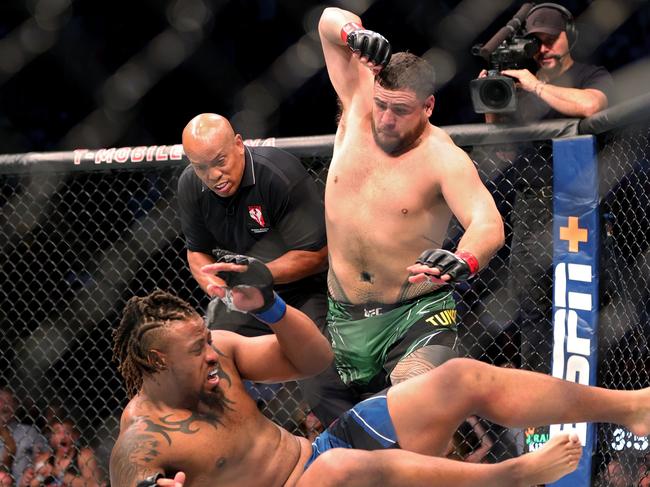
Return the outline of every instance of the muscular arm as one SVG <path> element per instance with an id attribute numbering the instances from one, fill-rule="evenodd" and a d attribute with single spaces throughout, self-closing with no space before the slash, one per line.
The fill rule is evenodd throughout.
<path id="1" fill-rule="evenodd" d="M 458 250 L 464 250 L 473 254 L 479 262 L 479 268 L 483 268 L 504 243 L 504 228 L 501 216 L 491 195 L 480 179 L 472 162 L 469 158 L 460 148 L 452 147 L 449 151 L 449 156 L 445 158 L 447 168 L 444 175 L 441 179 L 441 189 L 446 202 L 465 230 L 464 234 L 459 243 Z"/>
<path id="2" fill-rule="evenodd" d="M 552 81 L 548 83 L 543 83 L 533 74 L 527 70 L 503 70 L 502 74 L 515 77 L 523 90 L 533 93 L 547 103 L 550 107 L 568 117 L 585 117 L 590 116 L 608 107 L 608 100 L 606 95 L 601 90 L 590 88 L 581 89 L 564 87 L 553 85 Z"/>
<path id="3" fill-rule="evenodd" d="M 9 430 L 5 425 L 0 425 L 0 439 L 3 439 L 4 447 L 2 455 L 0 458 L 0 465 L 5 466 L 9 471 L 13 463 L 16 452 L 16 444 L 12 434 Z"/>
<path id="4" fill-rule="evenodd" d="M 555 110 L 569 117 L 588 117 L 606 108 L 608 104 L 607 98 L 603 92 L 595 89 L 581 89 L 561 87 L 550 84 L 544 84 L 538 88 L 537 92 L 539 97 Z"/>
<path id="5" fill-rule="evenodd" d="M 371 88 L 374 81 L 374 76 L 371 70 L 366 67 L 356 59 L 341 38 L 341 30 L 343 26 L 351 22 L 361 24 L 361 19 L 353 13 L 338 8 L 330 7 L 324 10 L 321 16 L 318 27 L 327 69 L 332 84 L 345 110 L 349 107 L 353 97 L 358 93 L 367 93 L 367 103 L 371 102 Z M 368 90 L 359 90 L 361 85 Z"/>
<path id="6" fill-rule="evenodd" d="M 109 468 L 111 485 L 123 487 L 135 487 L 141 481 L 158 473 L 165 473 L 160 463 L 160 449 L 161 443 L 152 433 L 127 431 L 126 434 L 121 434 L 114 446 L 111 455 Z"/>
<path id="7" fill-rule="evenodd" d="M 252 338 L 247 338 L 232 334 L 227 334 L 228 340 L 232 347 L 234 359 L 243 378 L 260 382 L 277 382 L 311 376 L 320 373 L 331 363 L 333 356 L 329 343 L 316 326 L 306 315 L 293 307 L 287 306 L 286 314 L 279 322 L 269 326 L 275 334 Z M 225 332 L 221 332 L 219 336 L 214 339 L 216 343 L 223 342 Z"/>
<path id="8" fill-rule="evenodd" d="M 313 251 L 291 250 L 276 259 L 267 263 L 267 265 L 273 276 L 275 284 L 284 284 L 296 281 L 325 270 L 327 266 L 327 246 L 317 251 Z"/>

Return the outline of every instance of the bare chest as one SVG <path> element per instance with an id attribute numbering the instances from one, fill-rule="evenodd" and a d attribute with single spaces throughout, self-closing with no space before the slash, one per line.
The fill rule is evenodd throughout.
<path id="1" fill-rule="evenodd" d="M 356 229 L 362 232 L 370 232 L 379 225 L 387 226 L 392 231 L 412 231 L 414 227 L 432 228 L 435 219 L 446 218 L 447 208 L 441 194 L 433 156 L 422 147 L 417 148 L 399 157 L 390 157 L 366 140 L 362 143 L 344 145 L 337 153 L 330 167 L 326 188 L 326 211 L 328 223 L 328 232 L 332 230 L 346 232 Z"/>

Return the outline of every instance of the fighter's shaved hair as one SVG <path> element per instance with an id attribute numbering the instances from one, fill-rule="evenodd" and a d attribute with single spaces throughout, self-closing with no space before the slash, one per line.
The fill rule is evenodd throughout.
<path id="1" fill-rule="evenodd" d="M 407 89 L 412 91 L 421 99 L 425 99 L 434 93 L 435 83 L 435 72 L 433 66 L 426 60 L 408 52 L 399 52 L 393 54 L 388 64 L 376 77 L 377 82 L 384 88 L 391 90 L 403 90 Z"/>

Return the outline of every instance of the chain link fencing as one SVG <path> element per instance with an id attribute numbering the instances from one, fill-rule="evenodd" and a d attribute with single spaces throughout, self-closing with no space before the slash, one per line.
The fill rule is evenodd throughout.
<path id="1" fill-rule="evenodd" d="M 171 291 L 203 310 L 208 300 L 192 279 L 186 263 L 184 242 L 176 209 L 175 187 L 185 161 L 153 166 L 99 166 L 84 172 L 35 165 L 14 165 L 15 172 L 4 168 L 0 177 L 0 389 L 16 398 L 16 419 L 58 442 L 54 425 L 67 428 L 77 447 L 92 447 L 106 479 L 108 456 L 118 432 L 119 416 L 127 399 L 112 357 L 112 333 L 126 301 L 133 295 L 143 295 L 159 288 Z M 551 343 L 552 192 L 551 145 L 549 140 L 463 146 L 477 165 L 482 178 L 495 199 L 506 225 L 506 244 L 477 278 L 457 288 L 462 354 L 501 366 L 550 371 Z M 599 385 L 629 389 L 648 386 L 649 270 L 650 229 L 649 124 L 609 131 L 598 137 L 603 222 L 600 320 Z M 463 426 L 457 434 L 455 457 L 465 458 L 469 452 L 488 446 L 484 461 L 493 462 L 521 454 L 544 440 L 545 431 L 508 430 L 479 419 Z M 646 438 L 637 438 L 614 424 L 599 428 L 594 477 L 607 486 L 607 472 L 618 466 L 623 474 L 638 477 L 650 448 Z M 306 411 L 295 382 L 251 389 L 263 413 L 296 434 L 307 435 Z M 315 179 L 324 186 L 329 159 L 328 155 L 301 159 Z M 452 249 L 463 231 L 457 224 L 451 224 L 447 246 Z"/>

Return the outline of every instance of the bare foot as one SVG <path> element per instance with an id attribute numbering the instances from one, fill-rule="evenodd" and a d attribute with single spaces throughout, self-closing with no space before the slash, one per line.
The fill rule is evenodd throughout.
<path id="1" fill-rule="evenodd" d="M 577 434 L 562 434 L 554 437 L 550 440 L 537 451 L 519 457 L 521 463 L 521 486 L 528 486 L 548 483 L 553 482 L 570 473 L 577 468 L 582 452 L 582 448 Z"/>
<path id="2" fill-rule="evenodd" d="M 650 435 L 650 388 L 646 388 L 638 391 L 639 398 L 638 399 L 638 407 L 629 422 L 624 425 L 633 433 L 638 436 L 646 436 Z"/>

